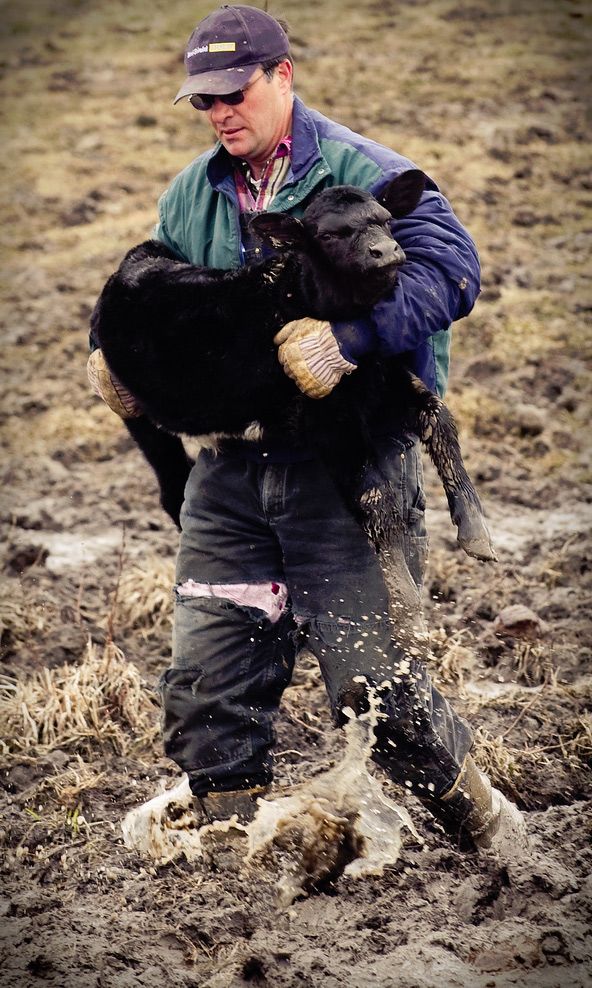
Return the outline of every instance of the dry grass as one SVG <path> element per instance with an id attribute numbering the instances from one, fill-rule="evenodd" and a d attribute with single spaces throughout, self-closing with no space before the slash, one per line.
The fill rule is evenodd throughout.
<path id="1" fill-rule="evenodd" d="M 502 436 L 507 432 L 511 414 L 506 404 L 498 398 L 487 394 L 482 386 L 478 386 L 463 381 L 447 398 L 447 402 L 460 423 L 462 423 L 462 434 L 473 433 L 478 429 L 481 435 Z"/>
<path id="2" fill-rule="evenodd" d="M 25 643 L 32 634 L 43 630 L 45 619 L 43 613 L 31 603 L 23 592 L 20 582 L 13 579 L 1 579 L 0 584 L 0 644 L 3 646 L 7 644 Z"/>
<path id="3" fill-rule="evenodd" d="M 128 570 L 123 571 L 118 584 L 114 622 L 120 630 L 138 630 L 144 640 L 148 640 L 164 628 L 171 627 L 173 607 L 171 590 L 174 580 L 174 564 L 172 560 L 153 557 L 146 560 L 142 565 L 136 564 Z"/>
<path id="4" fill-rule="evenodd" d="M 463 644 L 463 637 L 467 636 L 467 629 L 461 629 L 450 635 L 444 628 L 438 628 L 430 631 L 430 645 L 433 655 L 436 678 L 442 682 L 452 684 L 457 687 L 459 695 L 463 695 L 463 688 L 465 680 L 465 673 L 469 673 L 475 662 L 474 651 Z"/>
<path id="5" fill-rule="evenodd" d="M 102 650 L 89 641 L 83 661 L 78 666 L 64 665 L 52 670 L 44 668 L 22 683 L 4 676 L 0 681 L 0 712 L 3 728 L 3 735 L 0 742 L 4 754 L 23 752 L 38 754 L 57 748 L 77 747 L 77 751 L 108 747 L 121 754 L 153 745 L 158 732 L 155 699 L 143 684 L 136 665 L 127 661 L 122 653 L 113 643 L 107 643 Z"/>
<path id="6" fill-rule="evenodd" d="M 501 789 L 528 803 L 531 796 L 532 771 L 542 765 L 551 766 L 560 764 L 562 769 L 567 768 L 582 779 L 588 775 L 592 761 L 592 715 L 590 711 L 590 684 L 585 682 L 571 686 L 562 686 L 553 681 L 544 685 L 535 693 L 517 688 L 503 697 L 491 698 L 479 704 L 481 708 L 490 707 L 498 711 L 510 707 L 518 712 L 503 731 L 494 735 L 483 727 L 476 728 L 474 754 L 479 765 Z M 528 740 L 521 746 L 514 746 L 509 740 L 510 735 L 518 738 L 524 735 L 522 720 L 526 715 L 533 716 L 539 725 L 534 734 L 527 730 L 525 736 Z"/>
<path id="7" fill-rule="evenodd" d="M 582 714 L 571 719 L 564 725 L 564 733 L 557 735 L 557 747 L 561 751 L 562 757 L 578 768 L 584 765 L 590 766 L 592 762 L 592 714 L 585 710 Z"/>
<path id="8" fill-rule="evenodd" d="M 22 415 L 10 416 L 3 424 L 2 436 L 6 456 L 52 455 L 66 448 L 74 449 L 87 460 L 97 460 L 104 458 L 106 449 L 121 435 L 121 421 L 105 406 L 97 400 L 89 410 L 66 405 L 49 409 L 24 422 Z M 90 388 L 86 384 L 84 364 L 82 359 L 76 375 L 90 394 Z"/>
<path id="9" fill-rule="evenodd" d="M 79 757 L 77 766 L 42 780 L 27 792 L 27 805 L 21 805 L 21 812 L 17 817 L 13 816 L 9 824 L 10 830 L 6 860 L 14 866 L 15 861 L 26 859 L 41 870 L 57 867 L 64 871 L 73 871 L 81 876 L 88 875 L 88 867 L 96 868 L 97 862 L 104 861 L 110 845 L 111 836 L 108 822 L 94 819 L 94 805 L 97 791 L 106 779 L 106 773 L 95 771 Z"/>
<path id="10" fill-rule="evenodd" d="M 525 752 L 507 745 L 502 736 L 493 736 L 486 730 L 482 728 L 475 728 L 475 744 L 473 752 L 476 761 L 480 768 L 486 773 L 493 784 L 516 798 L 520 796 L 519 786 L 526 754 Z"/>
<path id="11" fill-rule="evenodd" d="M 84 761 L 81 756 L 77 754 L 77 764 L 43 780 L 39 792 L 46 792 L 59 803 L 63 809 L 75 809 L 80 803 L 83 795 L 99 787 L 107 778 L 107 773 L 103 771 L 97 771 Z"/>
<path id="12" fill-rule="evenodd" d="M 530 642 L 516 642 L 514 646 L 514 652 L 516 663 L 516 672 L 518 679 L 529 686 L 544 685 L 556 686 L 558 671 L 553 663 L 552 652 L 547 644 L 540 643 L 534 644 Z"/>
<path id="13" fill-rule="evenodd" d="M 24 811 L 28 818 L 29 826 L 25 841 L 36 831 L 35 824 L 43 826 L 43 843 L 48 846 L 48 837 L 53 839 L 66 833 L 71 837 L 77 837 L 82 834 L 89 838 L 91 834 L 91 827 L 84 814 L 85 806 L 92 805 L 93 795 L 107 779 L 107 772 L 95 770 L 78 755 L 76 765 L 71 765 L 66 769 L 53 775 L 46 776 L 27 793 L 28 801 L 33 805 L 26 806 Z"/>
<path id="14" fill-rule="evenodd" d="M 456 555 L 437 547 L 430 550 L 428 575 L 430 583 L 435 589 L 438 595 L 447 600 L 454 598 L 463 582 L 463 570 L 462 566 L 465 560 Z"/>

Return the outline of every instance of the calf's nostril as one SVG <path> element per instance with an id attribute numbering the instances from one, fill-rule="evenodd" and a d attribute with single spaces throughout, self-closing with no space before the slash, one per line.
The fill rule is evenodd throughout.
<path id="1" fill-rule="evenodd" d="M 369 252 L 372 257 L 378 259 L 383 257 L 383 251 L 381 248 L 374 246 L 369 247 Z"/>

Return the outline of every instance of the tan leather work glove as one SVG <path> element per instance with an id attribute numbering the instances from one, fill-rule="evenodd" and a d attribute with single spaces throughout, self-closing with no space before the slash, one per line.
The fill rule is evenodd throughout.
<path id="1" fill-rule="evenodd" d="M 143 414 L 134 397 L 110 371 L 104 359 L 103 353 L 99 348 L 91 353 L 87 363 L 87 376 L 93 392 L 105 402 L 107 406 L 123 419 L 136 418 Z"/>
<path id="2" fill-rule="evenodd" d="M 345 359 L 341 353 L 329 322 L 306 317 L 287 323 L 276 335 L 273 342 L 279 346 L 278 358 L 286 374 L 294 380 L 300 390 L 309 397 L 317 399 L 327 396 L 339 382 L 344 374 L 348 374 L 355 370 L 357 365 Z"/>

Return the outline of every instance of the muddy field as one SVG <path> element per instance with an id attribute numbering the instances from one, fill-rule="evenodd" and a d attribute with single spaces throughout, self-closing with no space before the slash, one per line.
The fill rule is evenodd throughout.
<path id="1" fill-rule="evenodd" d="M 483 293 L 472 316 L 456 326 L 449 402 L 458 416 L 468 465 L 483 494 L 500 562 L 480 565 L 457 550 L 439 484 L 428 475 L 431 556 L 425 592 L 435 679 L 477 728 L 476 759 L 526 814 L 533 847 L 507 866 L 491 854 L 463 855 L 453 848 L 417 802 L 386 783 L 384 791 L 404 802 L 426 845 L 406 841 L 399 861 L 374 878 L 346 878 L 283 911 L 265 872 L 245 876 L 223 859 L 208 866 L 181 861 L 158 868 L 123 846 L 120 824 L 126 812 L 178 777 L 160 751 L 154 685 L 170 651 L 170 589 L 177 534 L 158 506 L 155 483 L 116 417 L 90 395 L 85 376 L 87 319 L 102 284 L 125 250 L 151 231 L 157 197 L 175 173 L 209 144 L 208 131 L 187 106 L 172 107 L 186 37 L 209 6 L 185 0 L 106 0 L 6 0 L 1 54 L 3 163 L 2 402 L 1 749 L 0 980 L 3 986 L 237 988 L 242 985 L 413 988 L 584 987 L 592 961 L 590 652 L 590 295 L 586 288 L 592 182 L 585 112 L 590 26 L 585 1 L 326 0 L 272 5 L 291 22 L 299 93 L 313 106 L 411 157 L 436 179 L 478 241 L 483 260 Z M 284 700 L 278 731 L 277 781 L 279 788 L 310 778 L 336 762 L 343 740 L 331 728 L 317 671 L 303 662 Z"/>

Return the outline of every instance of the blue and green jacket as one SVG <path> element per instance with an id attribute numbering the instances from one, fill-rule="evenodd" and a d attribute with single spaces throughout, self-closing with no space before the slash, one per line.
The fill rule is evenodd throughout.
<path id="1" fill-rule="evenodd" d="M 344 357 L 355 362 L 364 354 L 373 351 L 390 355 L 404 355 L 408 366 L 433 390 L 444 395 L 448 375 L 451 323 L 469 314 L 479 291 L 480 268 L 475 245 L 434 182 L 429 178 L 421 200 L 414 212 L 396 222 L 395 235 L 407 258 L 399 273 L 398 282 L 391 297 L 378 303 L 364 319 L 333 325 Z M 159 200 L 159 221 L 153 234 L 184 260 L 194 264 L 225 269 L 237 268 L 244 260 L 238 204 L 233 175 L 233 160 L 220 143 L 191 162 L 175 179 Z M 346 183 L 366 189 L 377 195 L 394 176 L 416 166 L 407 158 L 336 123 L 304 105 L 298 97 L 294 99 L 291 170 L 273 202 L 273 209 L 300 217 L 313 195 L 326 187 Z"/>

